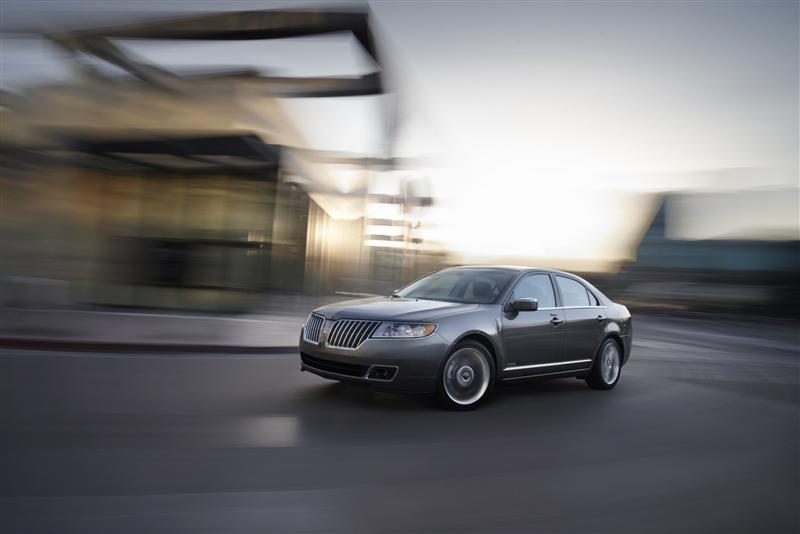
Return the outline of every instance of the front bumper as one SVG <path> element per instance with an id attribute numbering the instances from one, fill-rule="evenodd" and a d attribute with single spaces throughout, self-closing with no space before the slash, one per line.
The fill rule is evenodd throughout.
<path id="1" fill-rule="evenodd" d="M 319 345 L 305 341 L 301 332 L 299 346 L 301 361 L 301 370 L 309 371 L 322 377 L 346 382 L 366 384 L 376 389 L 414 393 L 431 393 L 435 391 L 438 374 L 450 344 L 436 332 L 424 338 L 408 339 L 380 339 L 368 338 L 356 349 L 342 349 Z M 397 369 L 390 380 L 371 377 L 370 371 L 374 366 Z"/>

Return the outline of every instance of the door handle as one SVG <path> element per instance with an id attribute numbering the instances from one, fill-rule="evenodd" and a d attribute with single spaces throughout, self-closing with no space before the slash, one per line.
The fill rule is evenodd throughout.
<path id="1" fill-rule="evenodd" d="M 551 318 L 550 322 L 553 326 L 557 326 L 563 323 L 565 321 L 556 316 L 555 316 Z"/>
<path id="2" fill-rule="evenodd" d="M 602 322 L 604 321 L 606 317 L 605 316 L 601 314 L 602 315 L 598 315 L 597 318 L 598 322 Z"/>

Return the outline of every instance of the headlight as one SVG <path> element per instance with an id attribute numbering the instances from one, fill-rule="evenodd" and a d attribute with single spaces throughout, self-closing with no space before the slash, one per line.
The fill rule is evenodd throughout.
<path id="1" fill-rule="evenodd" d="M 418 338 L 425 337 L 434 332 L 436 328 L 436 324 L 428 323 L 414 323 L 392 322 L 382 322 L 374 332 L 371 337 L 376 338 Z"/>

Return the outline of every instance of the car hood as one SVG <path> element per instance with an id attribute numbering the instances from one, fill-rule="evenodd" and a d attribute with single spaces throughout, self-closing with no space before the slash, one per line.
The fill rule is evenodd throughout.
<path id="1" fill-rule="evenodd" d="M 375 297 L 345 301 L 317 308 L 314 312 L 333 320 L 344 318 L 355 319 L 418 321 L 432 321 L 444 316 L 455 314 L 477 309 L 479 305 L 439 301 L 415 299 L 409 298 Z"/>

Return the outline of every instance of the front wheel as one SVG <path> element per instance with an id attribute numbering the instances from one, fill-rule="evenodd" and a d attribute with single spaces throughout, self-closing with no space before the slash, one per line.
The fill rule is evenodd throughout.
<path id="1" fill-rule="evenodd" d="M 492 359 L 486 348 L 479 343 L 467 341 L 458 344 L 448 357 L 443 366 L 439 382 L 438 391 L 439 399 L 446 408 L 456 410 L 467 410 L 475 408 L 484 398 L 493 384 L 494 376 L 494 368 L 492 364 Z"/>
<path id="2" fill-rule="evenodd" d="M 606 339 L 599 349 L 593 368 L 586 379 L 587 384 L 594 389 L 612 389 L 616 384 L 620 378 L 621 366 L 621 353 L 619 344 L 612 339 Z"/>

